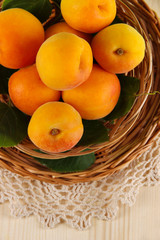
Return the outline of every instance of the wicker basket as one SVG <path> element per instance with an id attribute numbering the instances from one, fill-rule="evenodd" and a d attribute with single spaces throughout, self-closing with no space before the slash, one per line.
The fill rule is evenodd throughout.
<path id="1" fill-rule="evenodd" d="M 35 179 L 51 183 L 62 184 L 70 184 L 98 180 L 103 178 L 125 167 L 134 159 L 149 148 L 154 138 L 158 133 L 160 129 L 159 125 L 160 111 L 160 94 L 151 95 L 143 94 L 160 90 L 160 23 L 155 12 L 151 10 L 147 4 L 142 0 L 117 0 L 117 6 L 118 16 L 125 22 L 137 29 L 143 36 L 146 42 L 146 52 L 144 61 L 133 71 L 129 73 L 131 76 L 135 76 L 141 80 L 139 95 L 136 100 L 132 109 L 127 115 L 119 119 L 118 119 L 110 133 L 110 140 L 102 144 L 74 148 L 67 153 L 53 154 L 45 154 L 34 151 L 35 147 L 27 138 L 20 144 L 13 148 L 0 148 L 0 166 L 20 175 L 26 178 Z M 54 159 L 71 156 L 84 155 L 83 149 L 86 149 L 86 153 L 96 152 L 96 160 L 93 166 L 89 169 L 85 171 L 76 173 L 68 173 L 62 174 L 51 171 L 36 161 L 32 156 L 40 158 Z"/>

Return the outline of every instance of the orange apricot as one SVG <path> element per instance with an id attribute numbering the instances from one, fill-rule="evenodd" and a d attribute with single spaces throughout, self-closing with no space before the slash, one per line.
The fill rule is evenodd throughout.
<path id="1" fill-rule="evenodd" d="M 51 101 L 58 101 L 60 98 L 60 92 L 49 88 L 42 82 L 39 76 L 35 65 L 31 65 L 33 66 L 26 67 L 19 70 L 10 76 L 8 87 L 9 85 L 9 94 L 11 99 L 13 103 L 17 108 L 23 112 L 28 115 L 32 115 L 35 110 L 40 106 L 45 103 Z"/>
<path id="2" fill-rule="evenodd" d="M 115 24 L 108 27 L 107 27 L 98 33 L 93 39 L 91 44 L 93 52 L 94 57 L 101 67 L 102 67 L 107 71 L 114 73 L 124 73 L 129 71 L 133 69 L 138 65 L 140 64 L 144 57 L 145 53 L 145 43 L 144 39 L 140 33 L 135 29 L 127 24 L 119 23 L 121 24 Z"/>
<path id="3" fill-rule="evenodd" d="M 38 72 L 42 81 L 49 87 L 56 90 L 67 90 L 75 87 L 81 84 L 86 81 L 90 74 L 92 69 L 93 63 L 93 57 L 91 48 L 87 41 L 79 37 L 74 34 L 65 32 L 61 32 L 54 35 L 47 39 L 41 46 L 38 52 L 36 60 L 36 64 Z"/>
<path id="4" fill-rule="evenodd" d="M 80 114 L 83 119 L 92 120 L 102 118 L 109 114 L 114 108 L 116 105 L 120 95 L 120 84 L 119 80 L 115 74 L 109 73 L 104 70 L 99 66 L 96 64 L 94 64 L 93 69 L 88 80 L 79 86 L 73 89 L 67 91 L 63 91 L 62 94 L 63 101 L 67 103 L 72 105 Z"/>
<path id="5" fill-rule="evenodd" d="M 99 31 L 110 24 L 114 19 L 116 15 L 116 4 L 115 0 L 78 0 L 80 1 L 74 0 L 62 0 L 61 3 L 61 10 L 63 17 L 68 24 L 73 28 L 80 31 L 88 33 L 94 33 Z"/>
<path id="6" fill-rule="evenodd" d="M 67 32 L 72 33 L 84 39 L 88 42 L 91 43 L 92 37 L 94 37 L 90 34 L 84 33 L 76 30 L 71 27 L 65 22 L 59 22 L 51 26 L 46 30 L 45 34 L 45 38 L 47 39 L 53 35 L 61 32 Z"/>
<path id="7" fill-rule="evenodd" d="M 0 12 L 0 64 L 8 68 L 14 69 L 18 69 L 33 64 L 35 60 L 37 52 L 44 40 L 44 30 L 42 25 L 37 18 L 27 11 L 19 8 L 15 8 L 6 10 Z"/>
<path id="8" fill-rule="evenodd" d="M 82 120 L 80 115 L 73 107 L 68 104 L 61 102 L 49 102 L 44 104 L 37 109 L 32 116 L 28 128 L 28 135 L 31 141 L 39 148 L 45 151 L 55 153 L 63 152 L 71 149 L 78 143 L 81 138 L 83 134 L 83 127 Z"/>

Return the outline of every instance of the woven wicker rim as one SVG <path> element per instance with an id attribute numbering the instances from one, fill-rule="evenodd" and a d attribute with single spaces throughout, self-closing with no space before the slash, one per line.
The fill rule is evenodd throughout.
<path id="1" fill-rule="evenodd" d="M 144 37 L 146 44 L 146 52 L 144 60 L 136 69 L 129 73 L 129 75 L 137 77 L 141 80 L 139 95 L 136 100 L 132 109 L 127 115 L 117 120 L 110 133 L 110 141 L 100 144 L 83 147 L 74 148 L 70 151 L 66 153 L 52 154 L 47 154 L 39 153 L 34 150 L 36 148 L 27 138 L 20 144 L 13 148 L 0 148 L 0 166 L 20 175 L 26 178 L 39 180 L 51 183 L 70 185 L 69 184 L 92 181 L 101 179 L 114 173 L 124 168 L 134 159 L 149 148 L 154 138 L 158 133 L 160 129 L 159 124 L 160 111 L 159 107 L 160 103 L 160 96 L 157 94 L 153 96 L 146 95 L 145 93 L 153 92 L 160 89 L 160 83 L 159 79 L 160 75 L 160 62 L 159 58 L 160 54 L 160 22 L 155 12 L 142 0 L 117 0 L 117 14 L 122 20 L 137 29 Z M 83 155 L 85 149 L 90 149 L 85 152 L 86 153 L 96 152 L 96 160 L 93 166 L 89 169 L 83 172 L 62 174 L 51 171 L 36 161 L 32 156 L 41 158 L 54 159 L 71 156 Z M 3 96 L 2 96 L 0 101 L 4 101 Z"/>

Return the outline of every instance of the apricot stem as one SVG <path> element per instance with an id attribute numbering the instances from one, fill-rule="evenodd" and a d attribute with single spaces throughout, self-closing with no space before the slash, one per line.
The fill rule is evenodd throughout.
<path id="1" fill-rule="evenodd" d="M 115 52 L 116 54 L 121 56 L 122 55 L 124 54 L 124 50 L 121 48 L 117 49 Z"/>
<path id="2" fill-rule="evenodd" d="M 158 91 L 153 91 L 155 92 L 144 93 L 146 92 L 139 94 L 135 94 L 136 97 L 145 96 L 145 95 L 152 96 L 158 94 L 160 95 L 160 92 Z"/>
<path id="3" fill-rule="evenodd" d="M 55 128 L 53 128 L 50 132 L 51 135 L 54 136 L 59 134 L 60 132 L 60 130 Z"/>

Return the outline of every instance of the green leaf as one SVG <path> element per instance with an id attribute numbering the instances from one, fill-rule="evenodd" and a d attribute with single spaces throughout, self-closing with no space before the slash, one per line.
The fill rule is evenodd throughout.
<path id="1" fill-rule="evenodd" d="M 112 23 L 110 25 L 116 24 L 119 23 L 125 23 L 117 16 L 116 16 Z"/>
<path id="2" fill-rule="evenodd" d="M 94 153 L 93 153 L 85 155 L 79 156 L 78 156 L 63 158 L 54 160 L 46 159 L 34 158 L 43 165 L 47 167 L 51 170 L 53 170 L 57 172 L 63 173 L 76 172 L 82 171 L 87 169 L 94 163 L 96 158 Z"/>
<path id="3" fill-rule="evenodd" d="M 108 130 L 103 124 L 100 120 L 83 120 L 84 132 L 84 133 L 81 139 L 77 145 L 75 146 L 85 146 L 93 144 L 97 144 L 102 143 L 109 140 L 108 131 Z"/>
<path id="4" fill-rule="evenodd" d="M 62 0 L 54 0 L 53 2 L 58 4 L 60 7 L 61 1 Z"/>
<path id="5" fill-rule="evenodd" d="M 121 92 L 120 97 L 116 106 L 112 112 L 107 116 L 103 119 L 108 120 L 112 120 L 117 119 L 123 116 L 128 113 L 131 109 L 135 100 L 136 96 L 136 94 L 139 90 L 140 84 L 140 80 L 136 78 L 123 75 L 117 75 L 120 81 L 121 87 Z"/>
<path id="6" fill-rule="evenodd" d="M 8 93 L 8 81 L 11 75 L 16 71 L 18 70 L 15 70 L 6 68 L 1 65 L 0 66 L 0 94 L 4 94 Z"/>
<path id="7" fill-rule="evenodd" d="M 12 8 L 21 8 L 26 10 L 31 13 L 35 16 L 42 22 L 46 21 L 49 17 L 52 11 L 52 5 L 49 0 L 5 0 L 3 1 L 2 10 L 4 10 Z"/>
<path id="8" fill-rule="evenodd" d="M 62 19 L 63 21 L 63 19 L 60 7 L 60 2 L 62 1 L 58 0 L 54 0 L 53 3 L 53 7 L 55 11 L 55 16 L 51 19 L 49 19 L 51 20 L 47 22 L 44 27 L 45 30 L 49 27 L 61 21 Z"/>
<path id="9" fill-rule="evenodd" d="M 16 145 L 22 141 L 27 135 L 28 119 L 29 118 L 17 109 L 15 107 L 11 107 L 6 104 L 0 102 L 0 147 L 12 147 Z"/>

